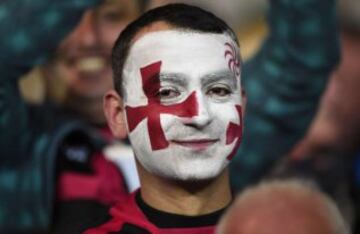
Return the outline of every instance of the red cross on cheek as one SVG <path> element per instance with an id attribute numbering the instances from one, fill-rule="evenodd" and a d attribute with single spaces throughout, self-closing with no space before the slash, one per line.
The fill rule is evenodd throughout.
<path id="1" fill-rule="evenodd" d="M 125 106 L 129 130 L 131 133 L 141 121 L 147 118 L 147 123 L 152 150 L 158 150 L 167 148 L 169 144 L 162 129 L 160 119 L 160 114 L 171 114 L 180 117 L 185 117 L 189 118 L 198 115 L 198 104 L 197 104 L 195 92 L 191 93 L 187 99 L 180 103 L 172 105 L 162 105 L 159 98 L 155 94 L 160 90 L 160 80 L 159 76 L 161 67 L 161 60 L 140 69 L 143 86 L 143 90 L 148 100 L 148 105 L 136 107 Z"/>
<path id="2" fill-rule="evenodd" d="M 232 143 L 236 138 L 236 142 L 234 147 L 232 151 L 228 156 L 227 159 L 230 160 L 235 156 L 237 150 L 240 145 L 242 137 L 242 127 L 243 123 L 242 118 L 242 110 L 240 105 L 237 105 L 235 106 L 239 116 L 240 122 L 240 124 L 236 124 L 232 122 L 230 122 L 227 128 L 226 137 L 226 144 L 228 145 Z"/>

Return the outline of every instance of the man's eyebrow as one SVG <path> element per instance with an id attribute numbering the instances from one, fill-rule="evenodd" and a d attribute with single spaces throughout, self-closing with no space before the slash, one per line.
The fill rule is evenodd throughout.
<path id="1" fill-rule="evenodd" d="M 206 85 L 217 82 L 223 80 L 224 80 L 231 83 L 236 89 L 237 85 L 236 79 L 233 73 L 228 70 L 221 70 L 223 71 L 213 72 L 208 74 L 202 77 L 201 80 L 202 85 Z"/>
<path id="2" fill-rule="evenodd" d="M 186 85 L 186 75 L 182 73 L 160 73 L 159 75 L 160 81 L 165 81 L 178 84 L 179 85 Z"/>

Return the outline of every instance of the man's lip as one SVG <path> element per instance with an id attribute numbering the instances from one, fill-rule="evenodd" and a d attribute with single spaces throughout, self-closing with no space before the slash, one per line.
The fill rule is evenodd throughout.
<path id="1" fill-rule="evenodd" d="M 98 72 L 102 70 L 106 67 L 106 60 L 102 57 L 98 56 L 94 56 L 92 57 L 88 57 L 80 59 L 77 60 L 76 65 L 77 69 L 83 72 L 87 72 L 89 73 L 94 72 Z"/>
<path id="2" fill-rule="evenodd" d="M 60 54 L 59 57 L 69 66 L 70 66 L 74 67 L 80 71 L 89 72 L 96 72 L 110 66 L 110 55 L 103 53 L 87 53 L 89 54 L 83 53 L 85 54 L 65 55 Z"/>
<path id="3" fill-rule="evenodd" d="M 218 141 L 218 139 L 194 139 L 192 140 L 172 140 L 172 142 L 179 145 L 197 150 L 203 150 L 207 148 Z"/>

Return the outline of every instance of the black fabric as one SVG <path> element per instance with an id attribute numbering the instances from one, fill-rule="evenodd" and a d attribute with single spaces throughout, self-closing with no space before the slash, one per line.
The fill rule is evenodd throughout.
<path id="1" fill-rule="evenodd" d="M 144 229 L 134 225 L 130 224 L 124 224 L 122 228 L 119 232 L 112 232 L 108 234 L 151 234 L 150 232 Z"/>
<path id="2" fill-rule="evenodd" d="M 56 204 L 55 208 L 55 212 L 54 216 L 55 218 L 53 222 L 51 234 L 78 234 L 82 233 L 86 230 L 100 225 L 104 223 L 111 218 L 108 212 L 110 208 L 98 202 L 91 200 L 74 200 L 72 201 L 60 202 Z"/>
<path id="3" fill-rule="evenodd" d="M 198 216 L 187 216 L 169 213 L 158 210 L 146 204 L 141 197 L 141 193 L 140 192 L 136 194 L 136 202 L 139 207 L 151 223 L 160 228 L 175 228 L 173 227 L 182 228 L 198 227 L 211 226 L 216 225 L 220 218 L 222 214 L 223 214 L 227 207 L 225 208 L 209 214 Z"/>
<path id="4" fill-rule="evenodd" d="M 79 131 L 74 131 L 63 140 L 58 149 L 58 160 L 57 165 L 59 171 L 74 171 L 87 174 L 91 174 L 92 172 L 91 157 L 95 151 L 94 147 L 92 144 L 91 140 L 88 135 L 83 132 Z"/>

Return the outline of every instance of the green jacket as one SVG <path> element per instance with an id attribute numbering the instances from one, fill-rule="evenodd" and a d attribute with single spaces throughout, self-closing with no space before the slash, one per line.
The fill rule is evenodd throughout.
<path id="1" fill-rule="evenodd" d="M 305 133 L 316 112 L 320 98 L 325 88 L 330 74 L 337 64 L 339 59 L 339 47 L 336 17 L 336 8 L 334 0 L 303 0 L 299 1 L 291 0 L 271 0 L 268 16 L 269 34 L 256 56 L 244 64 L 242 78 L 248 98 L 246 109 L 243 141 L 237 154 L 230 164 L 230 171 L 232 186 L 235 191 L 240 190 L 246 186 L 259 180 L 274 163 L 284 156 Z"/>

